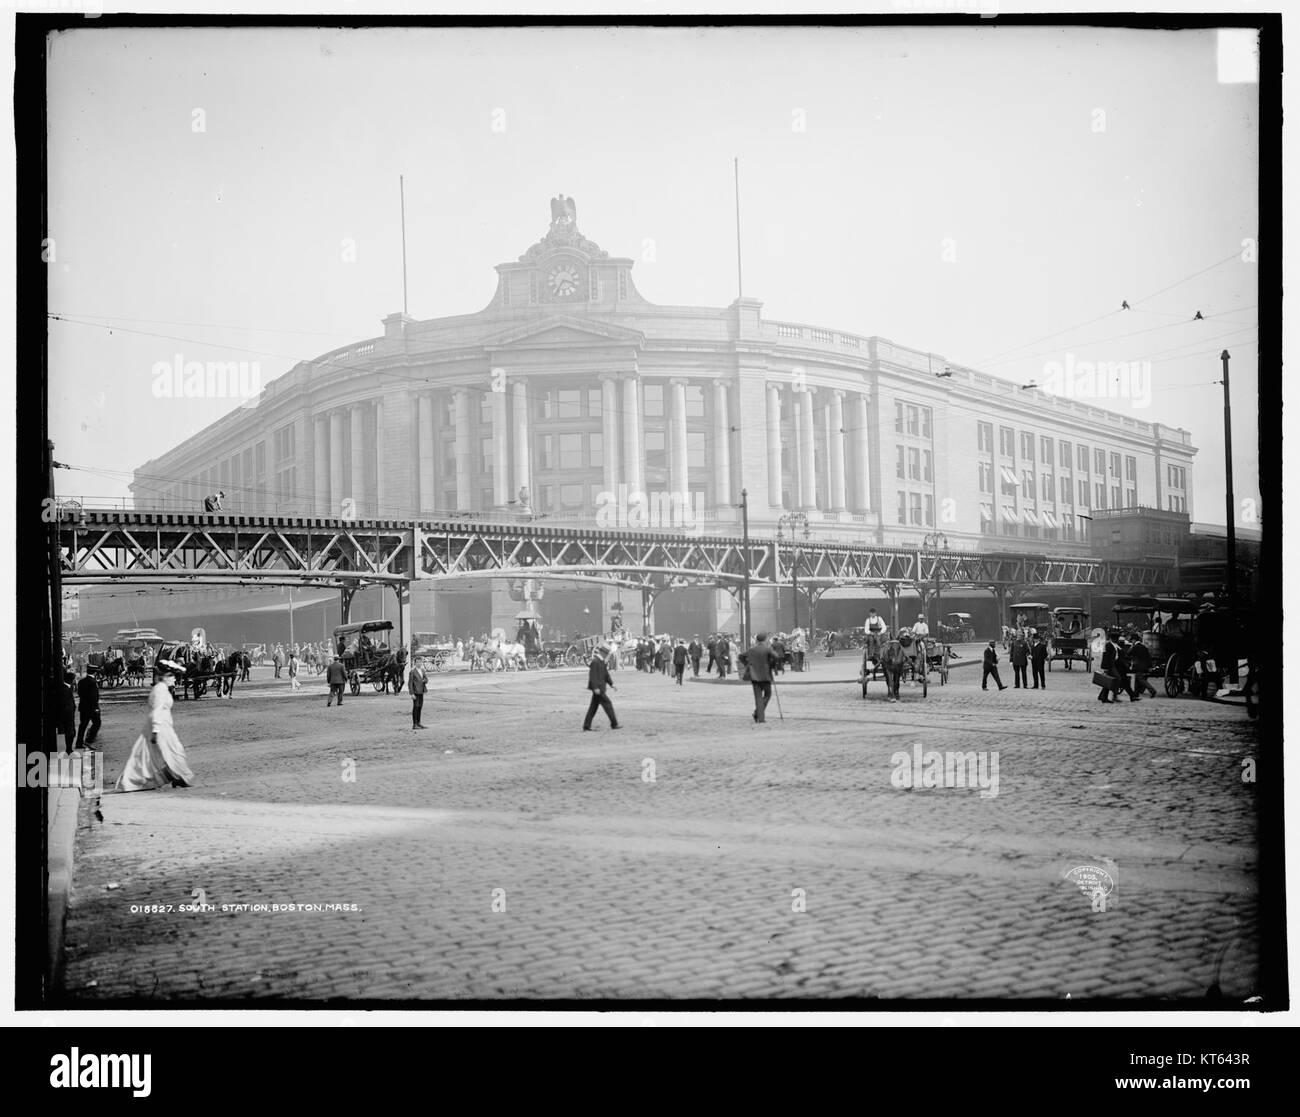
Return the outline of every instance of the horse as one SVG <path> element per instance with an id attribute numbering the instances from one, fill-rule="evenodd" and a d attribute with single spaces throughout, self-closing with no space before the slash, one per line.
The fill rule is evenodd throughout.
<path id="1" fill-rule="evenodd" d="M 897 637 L 888 639 L 880 653 L 879 665 L 884 674 L 887 694 L 890 701 L 898 701 L 901 679 L 912 657 Z"/>
<path id="2" fill-rule="evenodd" d="M 398 649 L 396 653 L 389 655 L 382 663 L 381 672 L 382 693 L 388 693 L 388 685 L 392 683 L 394 695 L 400 694 L 404 685 L 408 655 L 407 648 L 403 646 Z"/>
<path id="3" fill-rule="evenodd" d="M 242 669 L 242 653 L 236 650 L 223 657 L 219 656 L 213 658 L 213 671 L 216 675 L 216 689 L 219 696 L 232 698 L 234 685 Z"/>
<path id="4" fill-rule="evenodd" d="M 503 669 L 520 670 L 527 670 L 527 652 L 523 644 L 517 643 L 508 643 L 503 640 L 499 639 L 488 644 L 487 651 L 488 667 L 492 670 L 492 661 L 494 657 L 500 660 Z"/>

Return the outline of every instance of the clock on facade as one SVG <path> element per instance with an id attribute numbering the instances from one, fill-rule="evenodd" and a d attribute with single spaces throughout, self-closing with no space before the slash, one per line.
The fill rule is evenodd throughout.
<path id="1" fill-rule="evenodd" d="M 566 264 L 561 264 L 552 269 L 548 276 L 548 286 L 552 294 L 558 298 L 567 298 L 573 296 L 578 289 L 579 274 L 575 268 Z"/>

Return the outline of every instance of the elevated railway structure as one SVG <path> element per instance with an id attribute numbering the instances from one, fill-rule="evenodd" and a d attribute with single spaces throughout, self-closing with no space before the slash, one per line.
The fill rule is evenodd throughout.
<path id="1" fill-rule="evenodd" d="M 410 638 L 410 587 L 416 581 L 448 582 L 474 577 L 582 580 L 640 590 L 647 608 L 657 594 L 682 585 L 705 585 L 740 593 L 747 579 L 751 587 L 786 586 L 796 572 L 801 586 L 816 597 L 835 586 L 881 589 L 895 601 L 902 591 L 928 598 L 935 587 L 985 589 L 997 595 L 1003 607 L 1009 597 L 1037 588 L 1076 587 L 1102 593 L 1151 594 L 1173 591 L 1175 563 L 1050 556 L 1013 552 L 908 549 L 812 539 L 801 543 L 794 557 L 773 538 L 751 537 L 747 544 L 732 536 L 560 526 L 474 515 L 438 520 L 365 520 L 254 516 L 60 507 L 57 522 L 61 582 L 65 585 L 114 584 L 189 586 L 239 585 L 333 587 L 340 591 L 345 622 L 353 594 L 364 586 L 389 585 L 398 597 L 402 639 Z"/>

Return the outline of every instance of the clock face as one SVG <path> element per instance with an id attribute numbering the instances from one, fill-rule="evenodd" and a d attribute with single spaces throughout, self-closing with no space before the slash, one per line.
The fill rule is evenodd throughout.
<path id="1" fill-rule="evenodd" d="M 548 277 L 548 285 L 551 292 L 557 298 L 569 298 L 578 290 L 579 272 L 571 265 L 561 264 L 552 269 Z"/>

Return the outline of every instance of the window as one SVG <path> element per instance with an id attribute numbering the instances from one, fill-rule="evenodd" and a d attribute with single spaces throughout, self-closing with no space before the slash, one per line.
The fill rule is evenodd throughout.
<path id="1" fill-rule="evenodd" d="M 932 410 L 927 407 L 921 407 L 921 436 L 928 439 L 932 436 Z"/>
<path id="2" fill-rule="evenodd" d="M 992 428 L 992 424 L 987 422 L 977 422 L 977 439 L 979 451 L 984 451 L 991 452 L 993 448 Z"/>
<path id="3" fill-rule="evenodd" d="M 1126 456 L 1125 461 L 1125 479 L 1132 482 L 1136 482 L 1137 466 L 1137 460 L 1135 456 Z"/>
<path id="4" fill-rule="evenodd" d="M 1097 482 L 1095 485 L 1094 491 L 1095 495 L 1095 507 L 1099 509 L 1106 509 L 1106 492 L 1104 483 Z"/>
<path id="5" fill-rule="evenodd" d="M 1094 454 L 1094 461 L 1095 467 L 1094 472 L 1100 475 L 1104 475 L 1106 463 L 1105 460 L 1105 452 L 1101 449 L 1095 449 Z"/>
<path id="6" fill-rule="evenodd" d="M 281 428 L 274 433 L 275 459 L 277 463 L 283 462 L 295 456 L 295 427 L 291 424 Z"/>
<path id="7" fill-rule="evenodd" d="M 602 393 L 601 389 L 587 389 L 587 404 L 588 416 L 594 418 L 602 417 Z"/>
<path id="8" fill-rule="evenodd" d="M 992 480 L 992 466 L 988 463 L 982 462 L 978 464 L 979 482 L 979 489 L 980 493 L 993 493 Z"/>
<path id="9" fill-rule="evenodd" d="M 1169 466 L 1168 469 L 1170 487 L 1178 489 L 1186 489 L 1186 474 L 1185 469 L 1181 467 Z"/>
<path id="10" fill-rule="evenodd" d="M 895 432 L 900 434 L 904 433 L 904 415 L 903 404 L 900 402 L 895 402 Z"/>
<path id="11" fill-rule="evenodd" d="M 1015 447 L 1014 432 L 1013 428 L 1007 427 L 1000 427 L 1000 451 L 1003 456 L 1010 457 L 1015 457 Z"/>
<path id="12" fill-rule="evenodd" d="M 455 405 L 453 397 L 449 397 L 444 401 L 442 426 L 445 428 L 450 428 L 455 426 Z"/>
<path id="13" fill-rule="evenodd" d="M 540 444 L 541 456 L 540 469 L 555 469 L 555 443 L 554 436 L 548 434 L 540 436 Z"/>
<path id="14" fill-rule="evenodd" d="M 1054 464 L 1053 457 L 1054 446 L 1053 445 L 1053 440 L 1047 437 L 1042 437 L 1040 441 L 1040 460 L 1042 464 L 1050 466 Z"/>
<path id="15" fill-rule="evenodd" d="M 588 435 L 589 444 L 588 466 L 598 468 L 603 466 L 603 435 L 599 433 Z"/>
<path id="16" fill-rule="evenodd" d="M 276 475 L 277 500 L 282 504 L 287 504 L 294 500 L 296 493 L 296 468 L 291 467 L 278 471 Z"/>
<path id="17" fill-rule="evenodd" d="M 1077 463 L 1079 471 L 1086 473 L 1089 468 L 1089 452 L 1087 447 L 1081 444 L 1078 447 Z"/>
<path id="18" fill-rule="evenodd" d="M 1044 500 L 1049 501 L 1053 500 L 1055 493 L 1055 484 L 1053 476 L 1049 474 L 1043 474 L 1041 477 L 1041 492 Z"/>
<path id="19" fill-rule="evenodd" d="M 1073 497 L 1073 483 L 1070 478 L 1062 476 L 1060 479 L 1060 503 L 1070 505 L 1074 504 Z"/>
<path id="20" fill-rule="evenodd" d="M 667 468 L 666 439 L 664 430 L 645 431 L 645 448 L 646 466 L 662 469 Z"/>
<path id="21" fill-rule="evenodd" d="M 1088 481 L 1078 481 L 1078 505 L 1085 508 L 1090 507 L 1090 493 Z"/>
<path id="22" fill-rule="evenodd" d="M 1000 489 L 1002 494 L 1008 496 L 1014 496 L 1018 488 L 1018 484 L 1016 476 L 1013 470 L 1004 466 L 1000 472 L 1001 482 Z"/>
<path id="23" fill-rule="evenodd" d="M 558 487 L 560 510 L 565 511 L 581 510 L 585 503 L 585 486 L 581 484 L 565 484 Z"/>
<path id="24" fill-rule="evenodd" d="M 1126 498 L 1125 507 L 1130 508 L 1135 508 L 1137 505 L 1136 494 L 1136 490 L 1132 488 L 1129 488 L 1126 493 Z"/>
<path id="25" fill-rule="evenodd" d="M 707 466 L 706 449 L 707 438 L 705 433 L 688 431 L 686 436 L 687 450 L 687 463 L 688 469 L 703 469 Z"/>
<path id="26" fill-rule="evenodd" d="M 898 523 L 905 526 L 907 522 L 907 493 L 900 491 L 898 493 Z"/>
<path id="27" fill-rule="evenodd" d="M 480 499 L 479 508 L 484 509 L 488 509 L 493 507 L 493 490 L 490 488 L 484 488 L 480 490 Z"/>
<path id="28" fill-rule="evenodd" d="M 923 453 L 923 479 L 928 482 L 933 481 L 932 455 L 932 451 L 926 450 Z"/>
<path id="29" fill-rule="evenodd" d="M 906 409 L 907 421 L 907 433 L 914 436 L 919 434 L 919 408 L 915 405 L 907 405 Z"/>
<path id="30" fill-rule="evenodd" d="M 1112 478 L 1118 478 L 1120 475 L 1121 461 L 1121 455 L 1117 453 L 1110 453 L 1110 474 Z"/>
<path id="31" fill-rule="evenodd" d="M 696 385 L 689 385 L 684 388 L 685 398 L 685 414 L 687 418 L 703 418 L 705 414 L 705 404 L 703 387 Z"/>
<path id="32" fill-rule="evenodd" d="M 246 449 L 242 453 L 242 474 L 247 479 L 253 478 L 253 451 L 251 447 Z"/>
<path id="33" fill-rule="evenodd" d="M 479 421 L 482 426 L 490 426 L 492 419 L 492 403 L 493 393 L 484 393 L 479 396 L 480 410 Z"/>
<path id="34" fill-rule="evenodd" d="M 906 475 L 905 466 L 905 448 L 900 445 L 896 447 L 896 475 L 898 479 L 905 479 Z"/>
<path id="35" fill-rule="evenodd" d="M 934 514 L 933 497 L 928 494 L 924 496 L 924 522 L 926 526 L 933 526 L 934 522 Z"/>
<path id="36" fill-rule="evenodd" d="M 1063 440 L 1059 442 L 1058 455 L 1060 466 L 1065 469 L 1071 468 L 1073 455 L 1072 452 L 1072 444 L 1068 441 Z"/>
<path id="37" fill-rule="evenodd" d="M 1121 506 L 1121 490 L 1119 486 L 1111 486 L 1110 492 L 1111 496 L 1110 508 L 1118 510 Z"/>
<path id="38" fill-rule="evenodd" d="M 1035 480 L 1033 470 L 1025 470 L 1022 474 L 1022 495 L 1027 499 L 1035 499 Z"/>
<path id="39" fill-rule="evenodd" d="M 1023 459 L 1032 462 L 1034 459 L 1034 439 L 1033 435 L 1026 432 L 1021 432 L 1020 439 L 1020 454 Z"/>
<path id="40" fill-rule="evenodd" d="M 662 384 L 646 384 L 643 389 L 644 395 L 644 403 L 643 412 L 646 417 L 664 417 L 664 390 Z"/>
<path id="41" fill-rule="evenodd" d="M 918 526 L 922 524 L 922 499 L 921 494 L 915 493 L 909 494 L 910 502 L 910 511 L 911 523 Z"/>
<path id="42" fill-rule="evenodd" d="M 583 469 L 583 460 L 582 435 L 576 434 L 562 434 L 558 436 L 559 469 Z"/>
<path id="43" fill-rule="evenodd" d="M 981 534 L 992 534 L 994 530 L 994 524 L 993 507 L 991 503 L 981 503 L 980 508 L 980 530 Z"/>
<path id="44" fill-rule="evenodd" d="M 1085 516 L 1081 515 L 1077 517 L 1077 536 L 1080 541 L 1086 541 L 1089 536 L 1088 527 L 1089 529 L 1089 519 Z"/>
<path id="45" fill-rule="evenodd" d="M 908 451 L 908 478 L 912 480 L 919 480 L 921 475 L 920 456 L 920 451 L 916 448 L 910 448 Z"/>
<path id="46" fill-rule="evenodd" d="M 491 473 L 493 470 L 493 440 L 490 438 L 481 438 L 481 461 L 480 470 L 484 473 Z"/>

